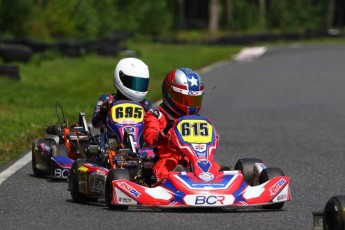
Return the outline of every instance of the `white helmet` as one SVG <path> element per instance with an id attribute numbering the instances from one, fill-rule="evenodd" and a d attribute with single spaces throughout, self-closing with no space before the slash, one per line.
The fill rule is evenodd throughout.
<path id="1" fill-rule="evenodd" d="M 142 61 L 136 58 L 124 58 L 119 61 L 115 68 L 114 75 L 114 86 L 125 96 L 129 99 L 135 101 L 139 102 L 145 99 L 148 90 L 149 78 L 149 69 L 147 65 Z"/>

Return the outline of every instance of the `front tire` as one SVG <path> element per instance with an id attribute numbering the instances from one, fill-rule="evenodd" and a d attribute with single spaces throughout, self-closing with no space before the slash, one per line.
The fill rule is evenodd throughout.
<path id="1" fill-rule="evenodd" d="M 128 206 L 122 205 L 116 205 L 112 204 L 113 196 L 113 188 L 112 181 L 115 180 L 123 179 L 126 180 L 130 180 L 130 176 L 128 170 L 126 169 L 120 168 L 118 169 L 114 169 L 110 170 L 107 176 L 105 190 L 105 196 L 106 202 L 108 206 L 111 210 L 127 210 L 128 208 Z"/>
<path id="2" fill-rule="evenodd" d="M 280 176 L 284 176 L 284 172 L 279 168 L 266 168 L 260 173 L 259 180 L 259 184 L 262 184 L 272 179 L 272 178 Z M 282 209 L 283 205 L 284 207 L 285 202 L 279 202 L 281 203 L 276 203 L 268 205 L 263 206 L 264 209 Z"/>
<path id="3" fill-rule="evenodd" d="M 69 179 L 69 183 L 70 191 L 73 201 L 77 203 L 96 202 L 97 200 L 96 198 L 92 198 L 88 197 L 84 194 L 79 191 L 79 187 L 78 170 L 86 161 L 84 160 L 76 160 L 73 164 L 70 171 Z"/>
<path id="4" fill-rule="evenodd" d="M 254 164 L 257 163 L 262 163 L 264 162 L 260 159 L 256 158 L 244 158 L 238 160 L 235 166 L 235 170 L 239 170 L 241 171 L 246 182 L 249 184 L 254 172 Z"/>
<path id="5" fill-rule="evenodd" d="M 324 229 L 328 230 L 335 229 L 345 229 L 345 211 L 344 213 L 345 207 L 345 196 L 343 195 L 341 196 L 335 196 L 329 199 L 326 204 L 324 211 L 323 220 Z"/>

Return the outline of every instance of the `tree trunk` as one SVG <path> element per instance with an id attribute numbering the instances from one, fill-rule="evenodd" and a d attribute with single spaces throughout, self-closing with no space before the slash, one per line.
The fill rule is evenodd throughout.
<path id="1" fill-rule="evenodd" d="M 259 0 L 259 21 L 261 30 L 265 30 L 266 26 L 266 0 Z"/>
<path id="2" fill-rule="evenodd" d="M 178 0 L 177 3 L 178 3 L 179 17 L 180 27 L 181 29 L 185 29 L 186 27 L 185 15 L 185 11 L 184 0 Z"/>
<path id="3" fill-rule="evenodd" d="M 332 28 L 333 26 L 334 19 L 335 15 L 335 0 L 329 0 L 328 9 L 327 21 L 327 25 L 328 29 Z"/>
<path id="4" fill-rule="evenodd" d="M 209 9 L 209 32 L 211 35 L 212 36 L 216 36 L 219 30 L 219 24 L 218 26 L 219 20 L 219 0 L 210 0 Z"/>
<path id="5" fill-rule="evenodd" d="M 227 21 L 230 25 L 232 24 L 234 20 L 233 15 L 233 0 L 226 0 L 226 9 L 227 17 Z"/>

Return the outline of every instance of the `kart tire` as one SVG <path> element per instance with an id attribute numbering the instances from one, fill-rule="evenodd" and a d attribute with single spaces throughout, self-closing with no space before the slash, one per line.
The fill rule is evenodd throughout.
<path id="1" fill-rule="evenodd" d="M 37 161 L 36 156 L 34 152 L 35 146 L 36 146 L 40 143 L 43 143 L 53 148 L 56 144 L 55 140 L 54 139 L 46 138 L 42 138 L 33 142 L 32 147 L 32 162 L 31 160 L 32 166 L 32 170 L 35 176 L 40 177 L 44 176 L 45 175 L 49 174 L 49 172 L 40 171 L 37 167 Z"/>
<path id="2" fill-rule="evenodd" d="M 107 176 L 105 190 L 105 196 L 106 202 L 108 206 L 111 210 L 127 210 L 128 208 L 128 206 L 122 205 L 113 205 L 111 202 L 113 198 L 113 190 L 112 181 L 115 180 L 123 179 L 126 180 L 130 180 L 130 176 L 128 170 L 126 169 L 120 168 L 118 169 L 114 169 L 110 170 Z"/>
<path id="3" fill-rule="evenodd" d="M 64 144 L 58 144 L 60 145 L 56 145 L 52 147 L 52 156 L 61 156 L 68 157 L 68 150 Z"/>
<path id="4" fill-rule="evenodd" d="M 88 197 L 84 194 L 79 191 L 78 171 L 78 167 L 79 168 L 87 161 L 78 159 L 73 164 L 70 171 L 69 178 L 69 185 L 70 191 L 72 198 L 75 203 L 76 203 L 97 202 L 97 198 L 92 198 Z"/>
<path id="5" fill-rule="evenodd" d="M 0 65 L 0 76 L 3 76 L 11 78 L 9 79 L 20 80 L 20 70 L 18 66 L 8 65 Z"/>
<path id="6" fill-rule="evenodd" d="M 323 217 L 323 223 L 324 229 L 328 230 L 333 229 L 345 229 L 345 214 L 344 209 L 345 211 L 345 195 L 340 195 L 342 196 L 334 196 L 328 200 L 325 206 Z"/>
<path id="7" fill-rule="evenodd" d="M 239 170 L 241 171 L 246 182 L 249 184 L 254 172 L 254 164 L 257 163 L 262 163 L 264 162 L 260 159 L 256 158 L 244 158 L 238 160 L 235 166 L 235 170 Z"/>
<path id="8" fill-rule="evenodd" d="M 32 166 L 32 170 L 35 176 L 37 177 L 41 177 L 43 174 L 38 168 L 37 170 L 36 163 L 36 157 L 34 153 L 34 149 L 36 145 L 36 142 L 33 142 L 32 147 L 32 162 L 31 160 Z"/>
<path id="9" fill-rule="evenodd" d="M 260 173 L 259 180 L 259 184 L 265 183 L 266 182 L 270 180 L 275 177 L 279 176 L 283 176 L 285 175 L 281 168 L 266 168 Z M 264 209 L 281 209 L 284 205 L 285 202 L 279 202 L 281 203 L 276 203 L 268 205 L 263 206 Z"/>

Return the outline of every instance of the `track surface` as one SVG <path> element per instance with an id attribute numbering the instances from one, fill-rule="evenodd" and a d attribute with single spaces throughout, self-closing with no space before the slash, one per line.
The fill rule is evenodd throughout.
<path id="1" fill-rule="evenodd" d="M 282 211 L 265 211 L 258 209 L 243 210 L 173 209 L 167 211 L 146 209 L 131 209 L 126 212 L 109 211 L 104 202 L 85 205 L 72 203 L 70 195 L 66 190 L 67 184 L 33 177 L 30 163 L 0 185 L 0 217 L 1 229 L 91 229 L 95 228 L 108 229 L 242 229 L 311 229 L 313 223 L 312 212 L 322 210 L 327 199 L 334 195 L 345 194 L 345 153 L 345 97 L 344 93 L 345 79 L 345 45 L 314 45 L 277 48 L 272 49 L 262 57 L 250 63 L 229 62 L 204 74 L 206 89 L 202 114 L 209 116 L 214 123 L 221 137 L 220 147 L 216 154 L 216 159 L 221 163 L 229 163 L 233 166 L 240 157 L 259 157 L 269 166 L 281 167 L 292 180 L 292 193 L 293 201 L 286 203 Z"/>

